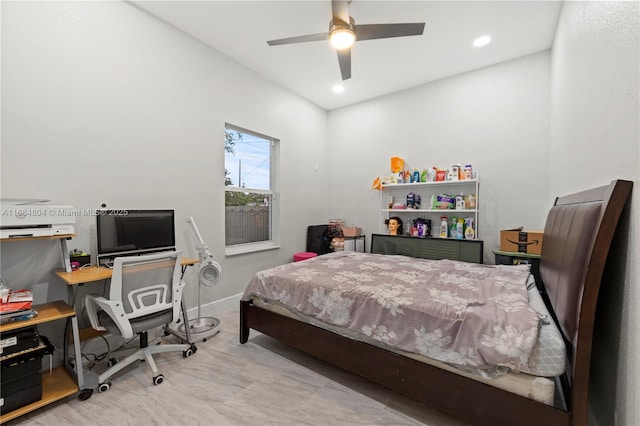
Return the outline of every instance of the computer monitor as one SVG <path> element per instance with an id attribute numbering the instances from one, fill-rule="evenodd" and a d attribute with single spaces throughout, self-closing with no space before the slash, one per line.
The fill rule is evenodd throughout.
<path id="1" fill-rule="evenodd" d="M 98 265 L 119 256 L 129 256 L 164 251 L 175 250 L 175 237 L 174 210 L 123 210 L 98 210 L 96 216 L 97 252 L 96 258 Z"/>

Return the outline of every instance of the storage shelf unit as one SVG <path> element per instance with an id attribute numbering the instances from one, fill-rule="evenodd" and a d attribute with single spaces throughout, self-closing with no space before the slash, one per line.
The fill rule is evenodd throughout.
<path id="1" fill-rule="evenodd" d="M 82 367 L 78 323 L 75 309 L 63 301 L 56 301 L 32 306 L 39 313 L 31 319 L 12 322 L 0 325 L 0 334 L 13 330 L 64 319 L 71 322 L 71 333 L 73 337 L 73 347 L 76 360 L 74 369 L 67 364 L 66 353 L 67 347 L 65 343 L 65 358 L 63 366 L 42 373 L 42 396 L 40 400 L 7 413 L 3 413 L 0 417 L 0 424 L 10 420 L 76 393 L 84 387 L 84 379 Z M 39 240 L 56 240 L 60 241 L 61 260 L 65 270 L 71 272 L 69 257 L 66 241 L 73 238 L 76 234 L 65 234 L 53 236 L 2 238 L 0 242 L 32 241 Z M 65 338 L 65 342 L 71 339 Z"/>
<path id="2" fill-rule="evenodd" d="M 25 237 L 5 238 L 0 239 L 0 242 L 30 241 L 41 240 L 59 240 L 60 244 L 61 256 L 62 263 L 64 268 L 66 272 L 71 272 L 70 260 L 69 255 L 69 251 L 67 246 L 66 241 L 71 239 L 77 235 L 75 234 L 63 234 L 59 235 L 51 236 L 29 237 Z"/>
<path id="3" fill-rule="evenodd" d="M 479 175 L 472 179 L 453 181 L 422 182 L 399 184 L 383 184 L 380 193 L 380 233 L 385 231 L 384 220 L 396 215 L 404 220 L 414 219 L 420 217 L 431 220 L 432 231 L 431 236 L 437 237 L 437 231 L 439 227 L 441 216 L 456 217 L 473 217 L 475 225 L 475 239 L 479 238 L 478 216 L 479 212 Z M 421 196 L 421 206 L 431 206 L 431 196 L 442 193 L 448 194 L 454 197 L 459 194 L 475 194 L 476 208 L 472 209 L 395 209 L 389 208 L 388 197 L 392 195 L 394 202 L 404 202 L 409 191 Z"/>
<path id="4" fill-rule="evenodd" d="M 79 392 L 79 387 L 75 380 L 65 367 L 58 367 L 50 371 L 42 371 L 42 397 L 40 400 L 7 413 L 0 416 L 0 424 L 8 421 L 39 408 Z M 27 320 L 10 322 L 6 324 L 0 325 L 0 333 L 5 333 L 9 331 L 63 319 L 75 318 L 76 312 L 69 305 L 62 301 L 57 301 L 33 306 L 38 313 L 35 317 Z"/>
<path id="5" fill-rule="evenodd" d="M 0 241 L 4 242 L 15 241 L 24 241 L 45 240 L 51 240 L 66 239 L 64 240 L 70 239 L 76 236 L 76 234 L 59 234 L 61 235 L 49 236 L 22 237 L 2 238 Z"/>
<path id="6" fill-rule="evenodd" d="M 56 367 L 50 374 L 48 371 L 42 373 L 43 388 L 42 397 L 40 400 L 7 413 L 0 416 L 0 423 L 6 422 L 54 402 L 74 394 L 78 391 L 78 387 L 75 382 L 67 372 L 64 367 Z"/>

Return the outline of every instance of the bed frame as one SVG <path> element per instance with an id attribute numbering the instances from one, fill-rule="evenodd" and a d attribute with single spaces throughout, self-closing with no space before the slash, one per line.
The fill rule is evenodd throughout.
<path id="1" fill-rule="evenodd" d="M 549 213 L 545 228 L 540 270 L 550 310 L 565 338 L 567 346 L 567 372 L 555 387 L 566 400 L 566 409 L 550 406 L 417 361 L 377 347 L 341 336 L 320 328 L 254 306 L 251 300 L 240 302 L 240 343 L 246 343 L 252 328 L 323 360 L 369 379 L 414 399 L 477 425 L 587 425 L 589 376 L 595 311 L 600 286 L 605 280 L 603 272 L 615 230 L 632 188 L 632 182 L 616 180 L 609 185 L 567 196 L 557 198 Z"/>

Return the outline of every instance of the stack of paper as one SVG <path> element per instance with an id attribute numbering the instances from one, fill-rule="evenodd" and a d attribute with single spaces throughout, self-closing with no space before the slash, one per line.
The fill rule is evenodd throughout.
<path id="1" fill-rule="evenodd" d="M 27 290 L 20 290 L 12 291 L 5 292 L 0 299 L 0 322 L 3 323 L 9 322 L 17 320 L 28 319 L 36 315 L 36 311 L 32 309 L 33 296 L 31 291 Z"/>

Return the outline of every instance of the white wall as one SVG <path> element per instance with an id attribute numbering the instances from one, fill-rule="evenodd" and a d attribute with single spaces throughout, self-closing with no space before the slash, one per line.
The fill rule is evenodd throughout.
<path id="1" fill-rule="evenodd" d="M 547 51 L 421 86 L 329 112 L 329 132 L 331 165 L 330 186 L 338 189 L 331 192 L 332 214 L 363 227 L 367 234 L 380 232 L 379 191 L 369 190 L 375 177 L 390 174 L 390 156 L 398 155 L 420 170 L 427 167 L 471 163 L 480 176 L 479 217 L 479 236 L 484 242 L 485 262 L 494 263 L 493 249 L 499 246 L 499 230 L 520 225 L 530 229 L 543 229 L 547 208 L 553 203 L 548 193 L 549 121 L 549 71 L 550 55 Z"/>
<path id="2" fill-rule="evenodd" d="M 212 49 L 127 3 L 119 2 L 2 2 L 2 135 L 1 183 L 2 197 L 43 198 L 82 209 L 96 209 L 103 203 L 113 208 L 175 208 L 178 246 L 192 257 L 198 257 L 188 236 L 185 219 L 193 215 L 207 244 L 214 251 L 226 274 L 220 286 L 202 291 L 205 302 L 240 294 L 255 271 L 290 261 L 294 252 L 304 250 L 307 224 L 327 222 L 328 208 L 313 201 L 326 198 L 328 181 L 326 112 L 297 96 L 266 81 Z M 282 235 L 282 249 L 224 258 L 224 210 L 223 187 L 224 166 L 223 135 L 225 121 L 281 140 L 281 169 Z M 66 299 L 66 288 L 49 272 L 60 264 L 55 243 L 2 243 L 2 276 L 14 287 L 34 288 L 38 302 L 46 298 Z M 95 222 L 94 217 L 78 217 L 77 235 L 69 247 L 90 250 L 91 227 Z M 196 268 L 190 268 L 186 293 L 188 307 L 196 306 Z M 314 172 L 314 163 L 320 163 L 320 172 Z"/>
<path id="3" fill-rule="evenodd" d="M 617 248 L 612 257 L 600 295 L 601 306 L 597 314 L 592 366 L 591 394 L 592 424 L 607 426 L 640 424 L 640 381 L 639 334 L 640 312 L 638 308 L 640 273 L 640 149 L 640 42 L 640 2 L 566 2 L 563 7 L 553 47 L 552 62 L 552 105 L 549 179 L 551 193 L 564 194 L 608 183 L 612 179 L 620 178 L 634 181 L 631 206 L 626 213 L 621 224 L 622 231 L 616 237 Z"/>

